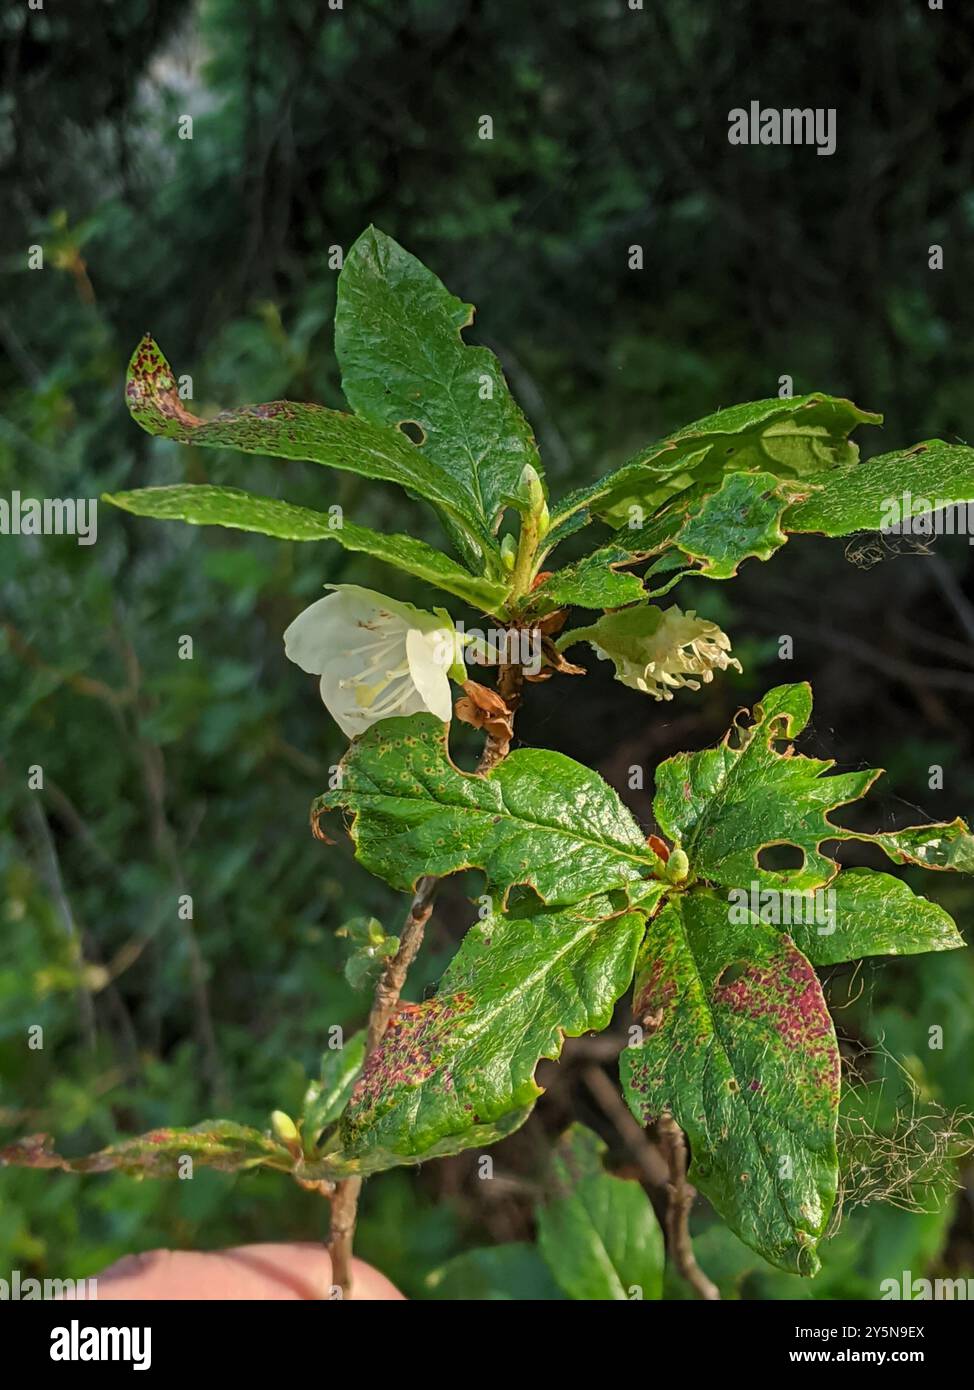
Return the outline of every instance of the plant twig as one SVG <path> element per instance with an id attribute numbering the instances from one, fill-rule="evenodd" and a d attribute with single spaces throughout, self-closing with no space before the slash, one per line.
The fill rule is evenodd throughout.
<path id="1" fill-rule="evenodd" d="M 670 1113 L 664 1113 L 657 1122 L 657 1134 L 670 1171 L 667 1185 L 668 1203 L 665 1223 L 666 1227 L 668 1254 L 681 1275 L 702 1299 L 712 1301 L 721 1299 L 719 1289 L 702 1271 L 696 1261 L 689 1231 L 689 1213 L 697 1192 L 687 1180 L 687 1149 L 685 1135 Z"/>
<path id="2" fill-rule="evenodd" d="M 601 1067 L 588 1064 L 581 1073 L 582 1080 L 601 1110 L 614 1126 L 646 1180 L 652 1186 L 657 1188 L 666 1182 L 668 1171 L 667 1165 L 662 1161 L 658 1149 L 650 1142 L 645 1130 L 634 1117 L 623 1100 L 617 1087 Z"/>
<path id="3" fill-rule="evenodd" d="M 390 1021 L 397 1008 L 408 971 L 420 949 L 440 881 L 436 876 L 424 876 L 418 882 L 400 939 L 398 951 L 387 963 L 378 982 L 369 1016 L 363 1066 L 380 1045 Z M 352 1177 L 338 1183 L 332 1198 L 331 1222 L 328 1246 L 332 1261 L 332 1281 L 345 1298 L 351 1290 L 351 1258 L 362 1177 Z"/>

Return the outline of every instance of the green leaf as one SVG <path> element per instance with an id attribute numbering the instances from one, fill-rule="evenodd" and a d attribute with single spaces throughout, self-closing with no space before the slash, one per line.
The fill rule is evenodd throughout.
<path id="1" fill-rule="evenodd" d="M 180 1175 L 180 1161 L 189 1156 L 194 1163 L 229 1172 L 263 1166 L 289 1172 L 295 1168 L 295 1162 L 287 1148 L 268 1135 L 231 1121 L 210 1119 L 188 1129 L 158 1129 L 141 1136 L 124 1140 L 93 1154 L 67 1159 L 54 1151 L 49 1136 L 35 1135 L 15 1142 L 0 1151 L 0 1166 L 9 1165 L 37 1168 L 53 1168 L 78 1173 L 99 1173 L 117 1170 L 133 1176 L 176 1177 Z"/>
<path id="2" fill-rule="evenodd" d="M 909 449 L 880 455 L 854 469 L 812 479 L 822 487 L 807 500 L 792 506 L 785 516 L 785 528 L 793 532 L 820 532 L 836 537 L 861 530 L 876 530 L 890 524 L 891 503 L 899 504 L 899 520 L 928 513 L 936 507 L 974 500 L 974 448 L 931 439 Z"/>
<path id="3" fill-rule="evenodd" d="M 800 922 L 786 919 L 778 923 L 814 965 L 824 966 L 876 955 L 907 955 L 960 948 L 965 944 L 950 916 L 941 907 L 914 893 L 906 883 L 889 875 L 864 868 L 849 868 L 839 873 L 817 897 L 813 912 L 805 911 Z M 785 899 L 789 913 L 797 917 L 792 901 Z M 773 912 L 780 908 L 780 894 L 770 906 Z"/>
<path id="4" fill-rule="evenodd" d="M 959 817 L 952 822 L 917 826 L 870 836 L 857 836 L 856 838 L 867 839 L 879 845 L 893 862 L 916 865 L 931 870 L 947 870 L 968 873 L 974 872 L 974 839 L 966 823 Z"/>
<path id="5" fill-rule="evenodd" d="M 367 553 L 458 597 L 489 613 L 501 609 L 508 588 L 485 577 L 476 577 L 440 551 L 411 536 L 375 532 L 342 519 L 340 526 L 331 516 L 279 500 L 250 494 L 238 489 L 206 485 L 172 485 L 103 495 L 103 500 L 136 515 L 187 522 L 196 525 L 218 525 L 295 541 L 334 541 L 349 550 Z"/>
<path id="6" fill-rule="evenodd" d="M 366 1033 L 364 1029 L 355 1034 L 340 1048 L 326 1050 L 322 1055 L 319 1079 L 310 1086 L 306 1096 L 302 1124 L 303 1137 L 306 1146 L 316 1146 L 323 1131 L 338 1120 L 348 1101 L 364 1060 Z"/>
<path id="7" fill-rule="evenodd" d="M 435 1300 L 490 1301 L 561 1301 L 563 1295 L 553 1280 L 546 1265 L 535 1247 L 525 1242 L 513 1242 L 499 1246 L 473 1249 L 464 1252 L 429 1273 L 424 1280 L 428 1298 Z"/>
<path id="8" fill-rule="evenodd" d="M 781 527 L 781 518 L 794 493 L 794 486 L 767 473 L 748 474 L 734 473 L 725 476 L 719 489 L 693 510 L 672 543 L 691 561 L 699 567 L 695 572 L 704 577 L 723 580 L 734 576 L 744 559 L 754 557 L 766 561 L 788 539 Z"/>
<path id="9" fill-rule="evenodd" d="M 790 745 L 811 716 L 811 690 L 806 684 L 775 687 L 755 708 L 753 724 L 737 723 L 718 747 L 672 758 L 658 769 L 654 809 L 659 825 L 684 854 L 686 871 L 647 930 L 637 969 L 634 1012 L 647 1037 L 622 1057 L 621 1070 L 630 1107 L 643 1122 L 669 1109 L 690 1136 L 694 1181 L 743 1240 L 782 1268 L 810 1274 L 818 1266 L 814 1251 L 833 1203 L 836 1183 L 834 1135 L 839 1073 L 834 1034 L 812 963 L 825 965 L 873 954 L 952 949 L 962 942 L 947 914 L 890 876 L 860 869 L 843 870 L 820 850 L 824 841 L 857 839 L 876 844 L 892 859 L 933 868 L 965 868 L 974 861 L 974 841 L 962 821 L 870 835 L 836 826 L 827 813 L 863 795 L 879 773 L 872 771 L 827 776 L 834 764 L 804 757 Z M 786 869 L 767 867 L 760 854 L 778 844 L 800 849 L 802 864 Z"/>
<path id="10" fill-rule="evenodd" d="M 594 577 L 611 566 L 617 568 L 663 553 L 679 552 L 692 574 L 713 579 L 733 578 L 743 560 L 752 556 L 766 561 L 793 533 L 819 532 L 835 536 L 862 530 L 890 530 L 904 520 L 974 499 L 974 449 L 930 440 L 909 450 L 884 455 L 859 466 L 838 468 L 798 480 L 783 479 L 771 473 L 728 472 L 721 479 L 685 486 L 656 506 L 656 494 L 648 501 L 654 512 L 641 527 L 620 527 L 611 543 L 557 574 L 538 590 L 538 598 L 547 596 L 563 574 L 568 583 L 578 573 L 585 578 L 595 600 L 599 597 Z M 594 601 L 586 606 L 618 606 L 639 596 L 612 601 L 610 592 L 604 605 Z M 629 577 L 613 574 L 609 581 Z M 565 601 L 584 602 L 584 597 Z"/>
<path id="11" fill-rule="evenodd" d="M 188 412 L 179 397 L 173 371 L 151 336 L 146 335 L 134 352 L 128 368 L 126 395 L 129 409 L 136 422 L 149 433 L 196 446 L 229 448 L 248 453 L 315 462 L 368 477 L 397 483 L 412 494 L 430 500 L 461 529 L 470 534 L 471 542 L 486 553 L 495 547 L 489 532 L 469 509 L 468 497 L 452 475 L 414 447 L 403 434 L 354 416 L 315 405 L 281 401 L 224 411 L 208 423 Z"/>
<path id="12" fill-rule="evenodd" d="M 725 899 L 699 888 L 669 903 L 650 923 L 638 958 L 633 1011 L 645 1035 L 642 1044 L 624 1049 L 619 1063 L 627 1102 L 643 1125 L 669 1110 L 688 1135 L 692 1156 L 689 1179 L 707 1196 L 737 1235 L 774 1265 L 810 1275 L 819 1267 L 815 1248 L 825 1229 L 835 1199 L 838 1171 L 835 1141 L 840 1077 L 839 1055 L 832 1024 L 815 970 L 788 937 L 754 919 L 730 922 Z"/>
<path id="13" fill-rule="evenodd" d="M 395 426 L 411 421 L 424 432 L 420 447 L 431 466 L 451 476 L 464 496 L 466 507 L 480 518 L 482 528 L 493 532 L 504 507 L 512 502 L 523 467 L 530 463 L 540 475 L 541 465 L 531 429 L 509 391 L 498 361 L 487 348 L 465 346 L 461 334 L 473 321 L 474 308 L 449 293 L 436 276 L 386 234 L 371 226 L 359 237 L 347 255 L 339 280 L 336 316 L 336 353 L 342 368 L 344 393 L 358 415 L 376 424 Z"/>
<path id="14" fill-rule="evenodd" d="M 599 1176 L 604 1173 L 604 1157 L 607 1151 L 607 1145 L 594 1131 L 580 1123 L 573 1123 L 560 1137 L 551 1152 L 551 1163 L 553 1186 L 556 1195 L 567 1196 L 585 1179 Z"/>
<path id="15" fill-rule="evenodd" d="M 538 1239 L 541 1252 L 558 1285 L 571 1299 L 627 1301 L 633 1298 L 656 1300 L 662 1296 L 664 1265 L 664 1240 L 652 1206 L 640 1183 L 615 1177 L 603 1172 L 598 1151 L 603 1147 L 582 1125 L 574 1125 L 561 1140 L 555 1154 L 562 1193 L 538 1211 Z"/>
<path id="16" fill-rule="evenodd" d="M 533 1076 L 541 1058 L 558 1058 L 564 1038 L 607 1027 L 615 1004 L 631 981 L 645 913 L 617 913 L 607 898 L 595 898 L 578 907 L 547 911 L 532 903 L 474 924 L 444 976 L 435 997 L 419 1005 L 406 1005 L 392 1022 L 378 1049 L 368 1058 L 341 1121 L 342 1157 L 361 1163 L 363 1172 L 458 1151 L 510 1131 L 525 1120 L 541 1091 Z"/>
<path id="17" fill-rule="evenodd" d="M 965 869 L 974 861 L 974 840 L 962 820 L 874 834 L 850 830 L 832 823 L 827 812 L 861 798 L 881 773 L 876 769 L 826 776 L 835 763 L 777 750 L 776 744 L 793 739 L 805 727 L 811 711 L 811 690 L 807 684 L 776 686 L 754 709 L 754 723 L 748 728 L 735 727 L 716 748 L 672 757 L 657 768 L 654 813 L 663 833 L 680 844 L 689 857 L 692 874 L 710 883 L 737 889 L 754 881 L 764 887 L 803 891 L 822 887 L 837 874 L 837 862 L 819 850 L 823 841 L 860 840 L 878 845 L 895 862 L 912 862 L 928 868 Z M 803 852 L 801 867 L 774 870 L 761 865 L 759 852 L 775 845 L 792 845 Z"/>
<path id="18" fill-rule="evenodd" d="M 336 936 L 348 939 L 353 945 L 344 967 L 345 977 L 354 989 L 362 989 L 376 976 L 386 960 L 395 955 L 399 948 L 399 938 L 385 933 L 380 923 L 374 918 L 355 918 L 347 922 L 336 932 Z"/>
<path id="19" fill-rule="evenodd" d="M 613 567 L 633 563 L 635 558 L 624 546 L 612 545 L 596 551 L 574 564 L 553 573 L 530 597 L 530 609 L 533 614 L 540 614 L 568 605 L 597 609 L 619 608 L 646 598 L 642 579 L 633 574 L 621 573 Z"/>
<path id="20" fill-rule="evenodd" d="M 717 483 L 725 471 L 761 470 L 779 479 L 807 478 L 826 469 L 851 465 L 858 459 L 858 447 L 848 439 L 849 432 L 861 423 L 879 424 L 883 417 L 860 410 L 848 400 L 813 394 L 787 399 L 772 398 L 730 407 L 689 425 L 640 451 L 631 461 L 598 482 L 573 493 L 556 507 L 552 519 L 553 528 L 583 507 L 617 525 L 628 525 L 632 504 L 651 514 L 673 493 L 700 482 Z"/>
<path id="21" fill-rule="evenodd" d="M 443 876 L 474 866 L 486 872 L 489 892 L 504 895 L 516 884 L 529 884 L 547 904 L 569 903 L 648 879 L 660 865 L 639 827 L 614 790 L 593 771 L 560 754 L 546 750 L 517 749 L 485 776 L 460 772 L 449 759 L 445 726 L 428 714 L 382 720 L 353 742 L 340 765 L 339 786 L 317 798 L 312 807 L 313 824 L 327 811 L 343 808 L 354 813 L 350 831 L 360 863 L 395 888 L 410 892 L 423 875 Z"/>

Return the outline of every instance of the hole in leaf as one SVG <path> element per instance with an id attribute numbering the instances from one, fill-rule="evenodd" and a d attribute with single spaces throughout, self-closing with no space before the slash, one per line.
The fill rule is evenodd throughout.
<path id="1" fill-rule="evenodd" d="M 425 442 L 426 434 L 422 427 L 418 422 L 410 420 L 399 421 L 398 428 L 411 442 L 420 447 Z"/>
<path id="2" fill-rule="evenodd" d="M 715 986 L 723 987 L 734 983 L 743 976 L 747 968 L 747 962 L 742 960 L 732 962 L 725 966 L 715 982 Z"/>
<path id="3" fill-rule="evenodd" d="M 758 851 L 757 858 L 758 867 L 767 871 L 777 872 L 804 868 L 806 858 L 804 850 L 793 844 L 783 843 L 764 846 Z"/>

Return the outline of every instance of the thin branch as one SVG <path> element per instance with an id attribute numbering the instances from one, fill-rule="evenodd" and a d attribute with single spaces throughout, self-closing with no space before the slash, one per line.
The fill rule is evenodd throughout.
<path id="1" fill-rule="evenodd" d="M 719 1290 L 700 1268 L 694 1255 L 689 1229 L 689 1214 L 697 1192 L 687 1181 L 687 1148 L 684 1132 L 669 1113 L 663 1113 L 657 1124 L 657 1131 L 669 1171 L 669 1180 L 667 1184 L 668 1203 L 666 1215 L 666 1227 L 668 1254 L 679 1272 L 702 1299 L 712 1301 L 721 1299 Z"/>
<path id="2" fill-rule="evenodd" d="M 600 1067 L 588 1064 L 582 1071 L 582 1080 L 601 1110 L 613 1125 L 649 1184 L 657 1188 L 666 1183 L 669 1170 L 660 1157 L 659 1150 L 651 1144 L 645 1130 L 634 1117 L 623 1100 L 617 1087 Z"/>
<path id="3" fill-rule="evenodd" d="M 400 995 L 409 970 L 422 944 L 426 924 L 430 917 L 440 880 L 433 876 L 423 876 L 417 885 L 401 936 L 399 949 L 386 965 L 376 988 L 368 1024 L 363 1066 L 380 1045 L 389 1023 L 399 1004 Z M 351 1258 L 362 1178 L 353 1176 L 338 1183 L 332 1201 L 329 1247 L 332 1261 L 332 1280 L 346 1298 L 351 1288 Z"/>

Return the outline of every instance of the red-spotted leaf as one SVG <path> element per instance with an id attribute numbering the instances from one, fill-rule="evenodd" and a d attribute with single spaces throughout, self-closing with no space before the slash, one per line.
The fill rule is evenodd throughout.
<path id="1" fill-rule="evenodd" d="M 564 1038 L 608 1026 L 615 1003 L 631 982 L 645 912 L 619 912 L 607 898 L 593 898 L 577 907 L 546 911 L 534 903 L 486 919 L 471 928 L 431 1000 L 399 1009 L 378 1049 L 367 1060 L 339 1125 L 341 1158 L 367 1172 L 493 1142 L 523 1124 L 541 1091 L 533 1076 L 541 1058 L 558 1058 Z"/>
<path id="2" fill-rule="evenodd" d="M 194 1163 L 229 1172 L 263 1166 L 289 1172 L 295 1168 L 295 1161 L 288 1149 L 271 1136 L 230 1121 L 213 1119 L 187 1129 L 162 1128 L 115 1144 L 92 1154 L 72 1158 L 62 1156 L 54 1150 L 49 1135 L 35 1135 L 13 1142 L 0 1151 L 0 1165 L 51 1168 L 78 1173 L 101 1173 L 116 1170 L 135 1176 L 177 1177 L 187 1157 Z"/>
<path id="3" fill-rule="evenodd" d="M 644 1041 L 623 1051 L 619 1064 L 626 1098 L 636 1118 L 644 1125 L 669 1110 L 688 1135 L 692 1157 L 689 1179 L 708 1197 L 733 1231 L 772 1263 L 797 1273 L 814 1274 L 819 1262 L 815 1252 L 834 1204 L 838 1174 L 835 1138 L 840 1077 L 839 1056 L 832 1023 L 815 970 L 788 937 L 756 920 L 732 923 L 724 898 L 698 888 L 669 902 L 650 923 L 638 958 L 633 1011 Z"/>

